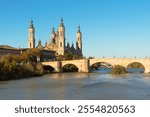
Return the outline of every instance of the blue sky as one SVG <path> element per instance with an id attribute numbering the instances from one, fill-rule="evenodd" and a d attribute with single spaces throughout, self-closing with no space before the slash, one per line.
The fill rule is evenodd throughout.
<path id="1" fill-rule="evenodd" d="M 74 42 L 75 44 L 77 28 L 80 23 L 81 27 L 81 30 L 83 34 L 83 52 L 85 56 L 104 57 L 114 57 L 112 56 L 121 57 L 125 56 L 128 57 L 141 57 L 150 56 L 150 0 L 0 0 L 0 45 L 10 45 L 16 47 L 27 47 L 28 29 L 31 17 L 33 19 L 36 32 L 36 42 L 38 42 L 39 38 L 42 40 L 43 44 L 47 41 L 49 42 L 51 32 L 53 25 L 57 29 L 59 25 L 61 16 L 63 17 L 66 30 L 66 40 L 70 42 L 70 43 Z"/>

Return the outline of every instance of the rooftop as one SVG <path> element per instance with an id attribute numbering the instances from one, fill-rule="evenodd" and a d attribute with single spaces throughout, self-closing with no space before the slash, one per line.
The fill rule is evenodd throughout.
<path id="1" fill-rule="evenodd" d="M 18 50 L 18 48 L 13 47 L 6 45 L 0 45 L 0 48 L 5 49 L 9 49 Z"/>

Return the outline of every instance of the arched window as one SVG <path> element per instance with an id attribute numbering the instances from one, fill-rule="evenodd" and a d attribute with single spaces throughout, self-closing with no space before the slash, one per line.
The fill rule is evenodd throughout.
<path id="1" fill-rule="evenodd" d="M 62 42 L 60 42 L 60 47 L 62 47 Z"/>

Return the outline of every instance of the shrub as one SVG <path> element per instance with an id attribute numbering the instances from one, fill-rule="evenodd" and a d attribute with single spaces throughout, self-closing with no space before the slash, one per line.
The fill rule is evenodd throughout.
<path id="1" fill-rule="evenodd" d="M 23 71 L 25 76 L 27 77 L 30 76 L 34 76 L 35 75 L 34 70 L 35 72 L 34 66 L 30 63 L 25 63 L 23 66 L 24 71 Z"/>
<path id="2" fill-rule="evenodd" d="M 126 68 L 120 65 L 114 65 L 116 66 L 112 67 L 111 72 L 113 74 L 123 74 L 127 73 Z"/>
<path id="3" fill-rule="evenodd" d="M 40 51 L 36 50 L 32 51 L 23 52 L 21 55 L 5 55 L 0 57 L 0 80 L 8 80 L 22 78 L 26 77 L 30 77 L 40 75 L 42 75 L 44 70 L 43 69 L 43 65 L 41 63 L 37 63 L 37 61 L 36 56 L 40 56 Z"/>

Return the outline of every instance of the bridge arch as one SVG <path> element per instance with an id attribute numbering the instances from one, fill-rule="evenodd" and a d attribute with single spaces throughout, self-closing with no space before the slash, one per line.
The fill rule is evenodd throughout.
<path id="1" fill-rule="evenodd" d="M 131 72 L 132 71 L 133 72 L 142 72 L 142 74 L 145 70 L 145 67 L 142 63 L 138 62 L 133 62 L 129 63 L 126 67 L 127 71 Z M 134 71 L 135 70 L 137 71 Z M 130 71 L 129 71 L 129 70 L 130 70 Z"/>
<path id="2" fill-rule="evenodd" d="M 127 67 L 128 68 L 144 68 L 145 69 L 144 65 L 142 63 L 138 62 L 132 62 L 128 64 Z"/>
<path id="3" fill-rule="evenodd" d="M 90 63 L 89 66 L 92 66 L 93 64 L 100 63 L 108 68 L 109 68 L 115 65 L 115 63 L 116 62 L 112 61 L 112 59 L 109 59 L 101 58 L 99 59 L 89 59 Z"/>
<path id="4" fill-rule="evenodd" d="M 44 72 L 49 73 L 51 73 L 55 71 L 55 68 L 49 65 L 43 65 L 44 71 Z"/>
<path id="5" fill-rule="evenodd" d="M 98 72 L 105 73 L 109 73 L 111 70 L 112 65 L 110 63 L 106 62 L 96 61 L 97 62 L 93 62 L 89 67 L 89 71 L 92 72 Z"/>
<path id="6" fill-rule="evenodd" d="M 78 72 L 79 70 L 78 66 L 74 65 L 76 64 L 66 63 L 68 64 L 64 64 L 62 67 L 62 71 L 65 72 Z"/>
<path id="7" fill-rule="evenodd" d="M 106 62 L 96 62 L 92 63 L 90 66 L 89 65 L 90 69 L 96 67 L 105 66 L 107 68 L 111 68 L 112 66 L 110 63 Z"/>
<path id="8" fill-rule="evenodd" d="M 47 65 L 48 66 L 52 66 L 50 67 L 54 68 L 54 72 L 61 72 L 61 62 L 59 61 L 52 61 L 48 62 L 42 62 L 43 66 Z"/>

